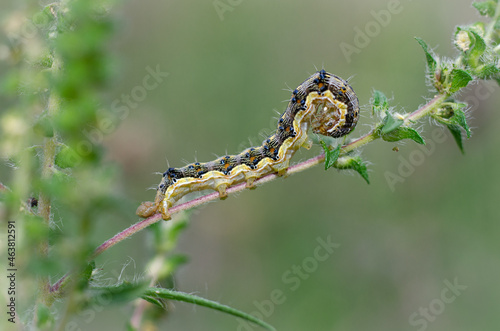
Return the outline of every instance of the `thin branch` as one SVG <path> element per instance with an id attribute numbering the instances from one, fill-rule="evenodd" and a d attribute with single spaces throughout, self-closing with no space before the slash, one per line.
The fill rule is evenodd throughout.
<path id="1" fill-rule="evenodd" d="M 105 242 L 95 250 L 92 258 L 96 257 L 106 250 L 143 229 L 161 220 L 161 214 L 156 214 L 133 225 Z M 437 108 L 448 96 L 444 94 L 439 94 L 426 104 L 417 110 L 405 117 L 405 121 L 412 123 L 425 116 Z M 214 200 L 219 199 L 219 192 L 213 192 L 203 196 L 173 207 L 168 210 L 172 215 L 181 211 L 190 209 Z M 351 151 L 359 148 L 379 138 L 378 134 L 372 130 L 372 131 L 342 147 L 341 150 L 341 156 Z M 290 167 L 289 166 L 286 176 L 291 175 L 308 169 L 324 162 L 325 156 L 326 155 L 322 154 Z M 281 177 L 276 174 L 269 174 L 255 181 L 257 185 L 266 183 Z M 227 188 L 227 193 L 231 194 L 242 191 L 246 189 L 246 182 Z"/>
<path id="2" fill-rule="evenodd" d="M 155 223 L 162 220 L 161 214 L 156 214 L 148 218 L 140 221 L 112 237 L 96 248 L 90 259 L 91 261 L 108 249 L 120 242 L 128 238 L 134 234 Z M 426 116 L 439 107 L 449 95 L 443 94 L 438 94 L 425 105 L 413 112 L 405 116 L 405 124 L 409 125 Z M 219 192 L 213 192 L 208 194 L 170 208 L 169 211 L 172 215 L 201 205 L 211 201 L 219 199 Z M 345 145 L 341 149 L 341 155 L 344 155 L 365 145 L 379 138 L 378 133 L 373 130 L 368 133 L 353 141 Z M 322 154 L 305 161 L 289 167 L 286 174 L 288 176 L 306 170 L 324 162 L 326 156 Z M 50 288 L 51 293 L 56 293 L 60 291 L 69 274 L 66 274 Z M 269 174 L 255 181 L 256 185 L 263 184 L 274 180 L 280 177 L 276 174 Z M 228 195 L 247 189 L 246 182 L 227 188 Z"/>
<path id="3" fill-rule="evenodd" d="M 151 225 L 157 222 L 162 219 L 160 214 L 156 214 L 152 216 L 133 225 L 106 241 L 96 249 L 91 257 L 91 260 L 95 259 L 99 255 L 106 250 L 134 234 Z"/>
<path id="4" fill-rule="evenodd" d="M 45 180 L 49 180 L 53 174 L 57 145 L 57 137 L 54 133 L 54 136 L 49 138 L 44 138 L 41 177 Z M 40 192 L 38 204 L 38 213 L 44 220 L 45 227 L 50 228 L 51 214 L 51 200 L 49 196 L 43 192 Z M 39 288 L 42 292 L 40 299 L 48 306 L 50 306 L 52 302 L 50 295 L 50 280 L 48 277 L 44 277 L 39 280 Z M 47 108 L 47 112 L 50 117 L 52 117 L 60 111 L 60 98 L 55 91 L 51 91 L 48 101 Z M 48 257 L 49 249 L 49 242 L 48 238 L 39 244 L 38 250 L 40 255 L 43 257 Z M 60 63 L 55 57 L 51 69 L 54 76 L 57 75 L 60 69 Z"/>

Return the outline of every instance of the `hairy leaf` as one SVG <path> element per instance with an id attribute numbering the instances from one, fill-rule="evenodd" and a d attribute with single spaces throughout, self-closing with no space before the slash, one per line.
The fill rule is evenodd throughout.
<path id="1" fill-rule="evenodd" d="M 456 92 L 462 88 L 467 86 L 469 82 L 473 80 L 473 76 L 466 71 L 461 69 L 453 69 L 452 74 L 451 72 L 452 77 L 452 81 L 450 89 L 451 94 Z"/>
<path id="2" fill-rule="evenodd" d="M 370 184 L 369 178 L 366 165 L 360 157 L 343 157 L 338 159 L 335 165 L 336 168 L 344 170 L 345 169 L 350 169 L 354 170 L 360 174 L 365 181 L 369 184 Z"/>
<path id="3" fill-rule="evenodd" d="M 495 1 L 485 1 L 483 2 L 476 2 L 472 3 L 472 6 L 477 9 L 479 13 L 483 16 L 493 17 L 495 14 L 496 5 Z"/>
<path id="4" fill-rule="evenodd" d="M 324 150 L 325 154 L 325 170 L 327 170 L 333 166 L 336 162 L 340 154 L 340 152 L 341 146 L 339 145 L 332 151 L 328 149 L 328 147 L 325 142 L 322 141 L 320 142 Z"/>
<path id="5" fill-rule="evenodd" d="M 394 118 L 392 114 L 388 111 L 386 111 L 386 116 L 384 119 L 383 124 L 380 130 L 382 134 L 386 134 L 396 129 L 401 126 L 404 122 L 404 120 L 400 118 Z"/>
<path id="6" fill-rule="evenodd" d="M 388 100 L 386 96 L 380 91 L 376 90 L 373 91 L 371 102 L 372 104 L 372 112 L 373 114 L 388 110 Z"/>
<path id="7" fill-rule="evenodd" d="M 452 134 L 462 154 L 465 154 L 463 146 L 462 136 L 460 128 L 458 125 L 450 124 L 446 125 Z"/>
<path id="8" fill-rule="evenodd" d="M 425 145 L 425 141 L 424 140 L 418 132 L 412 128 L 408 127 L 400 127 L 387 134 L 385 134 L 381 136 L 383 140 L 390 142 L 394 142 L 399 141 L 405 139 L 410 139 L 414 141 L 419 144 Z"/>
<path id="9" fill-rule="evenodd" d="M 426 57 L 427 67 L 430 73 L 434 73 L 436 69 L 437 63 L 437 61 L 431 51 L 427 44 L 423 39 L 416 37 L 415 38 L 416 40 L 424 50 Z"/>

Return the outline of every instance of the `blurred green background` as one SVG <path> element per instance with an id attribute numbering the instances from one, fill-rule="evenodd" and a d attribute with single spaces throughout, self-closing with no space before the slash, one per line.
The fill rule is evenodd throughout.
<path id="1" fill-rule="evenodd" d="M 500 295 L 499 218 L 500 177 L 498 173 L 500 139 L 494 126 L 500 124 L 496 83 L 472 85 L 461 97 L 471 103 L 470 123 L 474 136 L 465 143 L 466 154 L 462 156 L 448 131 L 444 141 L 433 141 L 433 133 L 442 131 L 424 120 L 421 126 L 430 151 L 425 155 L 414 142 L 396 144 L 378 141 L 366 146 L 361 155 L 369 162 L 371 185 L 367 185 L 358 175 L 332 170 L 325 172 L 321 166 L 205 206 L 192 214 L 190 227 L 182 238 L 177 251 L 188 255 L 191 261 L 180 269 L 176 277 L 177 289 L 221 302 L 249 313 L 266 307 L 264 320 L 281 330 L 499 330 L 498 299 Z M 275 128 L 275 110 L 282 113 L 291 94 L 286 89 L 294 88 L 319 67 L 350 80 L 364 108 L 353 138 L 367 132 L 373 122 L 368 105 L 373 88 L 385 92 L 399 111 L 412 111 L 432 96 L 424 80 L 424 54 L 413 37 L 422 37 L 441 55 L 456 56 L 451 40 L 456 26 L 481 20 L 470 0 L 422 1 L 231 1 L 125 1 L 114 8 L 118 22 L 110 51 L 115 54 L 116 79 L 106 95 L 104 107 L 123 106 L 122 95 L 137 94 L 150 67 L 169 74 L 129 109 L 119 127 L 104 138 L 109 162 L 124 168 L 117 189 L 131 200 L 128 219 L 120 215 L 99 226 L 95 234 L 96 246 L 139 219 L 133 213 L 139 202 L 153 199 L 154 191 L 146 188 L 156 186 L 167 166 L 181 166 L 196 159 L 205 162 L 225 153 L 237 153 L 244 147 L 261 144 L 260 130 Z M 97 261 L 109 279 L 141 277 L 148 257 L 146 230 L 103 254 Z M 188 304 L 174 302 L 171 313 L 159 327 L 163 330 L 259 330 L 255 326 L 245 327 L 232 317 Z M 90 318 L 86 315 L 77 321 L 81 330 L 122 329 L 130 316 L 130 309 L 103 306 Z M 385 11 L 395 3 L 398 11 L 389 18 L 356 53 L 347 58 L 339 47 L 343 42 L 355 46 L 355 28 L 375 27 L 373 12 Z M 325 261 L 312 262 L 319 238 L 340 244 Z M 402 181 L 390 186 L 385 176 L 388 172 L 398 175 L 407 160 L 414 165 Z M 459 294 L 446 293 L 455 300 L 442 301 L 447 279 L 463 286 Z M 304 263 L 308 271 L 298 283 L 287 282 L 292 271 Z M 296 163 L 320 152 L 316 145 L 311 152 L 299 152 L 294 159 Z M 269 301 L 277 289 L 283 294 L 279 303 L 270 308 Z M 16 7 L 14 0 L 1 3 L 0 8 L 4 14 Z M 226 4 L 231 9 L 218 14 L 216 3 Z M 9 174 L 4 166 L 0 180 Z M 427 319 L 421 309 L 430 310 Z"/>

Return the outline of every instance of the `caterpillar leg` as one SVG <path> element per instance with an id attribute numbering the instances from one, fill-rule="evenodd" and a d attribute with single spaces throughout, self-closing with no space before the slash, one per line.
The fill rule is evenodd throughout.
<path id="1" fill-rule="evenodd" d="M 289 161 L 285 161 L 278 165 L 272 166 L 271 167 L 274 172 L 276 172 L 277 176 L 281 176 L 279 177 L 286 176 L 289 165 Z"/>
<path id="2" fill-rule="evenodd" d="M 308 150 L 313 146 L 313 144 L 312 140 L 308 137 L 307 138 L 302 144 L 301 147 L 302 147 Z"/>
<path id="3" fill-rule="evenodd" d="M 282 177 L 287 175 L 288 167 L 284 168 L 283 168 L 277 171 L 277 175 L 281 177 Z"/>
<path id="4" fill-rule="evenodd" d="M 227 191 L 226 193 L 227 186 L 228 188 L 227 184 L 221 184 L 216 187 L 218 192 L 219 192 L 219 198 L 222 200 L 226 199 L 228 196 Z"/>
<path id="5" fill-rule="evenodd" d="M 254 177 L 250 177 L 246 179 L 246 188 L 251 189 L 255 189 L 257 188 L 254 184 L 256 178 Z"/>
<path id="6" fill-rule="evenodd" d="M 170 207 L 168 202 L 167 200 L 163 200 L 163 201 L 159 208 L 163 219 L 164 220 L 166 221 L 171 219 L 171 215 L 170 214 L 168 211 L 169 207 Z"/>

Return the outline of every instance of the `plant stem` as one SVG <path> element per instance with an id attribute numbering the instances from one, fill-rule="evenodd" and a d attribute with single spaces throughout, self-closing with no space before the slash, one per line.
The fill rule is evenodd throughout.
<path id="1" fill-rule="evenodd" d="M 105 242 L 95 250 L 92 258 L 94 258 L 106 250 L 150 225 L 157 222 L 162 219 L 160 214 L 156 214 L 133 225 Z M 442 104 L 449 95 L 443 94 L 439 94 L 426 104 L 412 113 L 408 114 L 405 118 L 405 124 L 410 124 L 428 115 Z M 168 211 L 172 214 L 193 208 L 211 201 L 219 199 L 219 192 L 214 192 L 173 207 Z M 357 139 L 345 145 L 341 149 L 341 156 L 349 152 L 359 148 L 379 138 L 378 132 L 372 131 Z M 325 154 L 320 155 L 295 165 L 288 168 L 286 176 L 301 172 L 324 162 Z M 263 184 L 281 177 L 276 174 L 269 174 L 255 181 L 255 184 Z M 230 194 L 245 190 L 247 184 L 241 183 L 227 189 L 227 193 Z"/>
<path id="2" fill-rule="evenodd" d="M 94 252 L 90 258 L 91 261 L 108 249 L 120 242 L 128 238 L 134 234 L 155 223 L 162 220 L 161 214 L 156 214 L 148 218 L 140 221 L 120 232 L 100 245 Z M 405 116 L 405 124 L 410 125 L 422 118 L 429 115 L 433 111 L 441 106 L 444 101 L 448 98 L 448 94 L 438 94 L 425 105 L 413 112 Z M 211 201 L 219 199 L 219 192 L 213 192 L 176 206 L 172 207 L 169 211 L 172 215 L 182 211 L 196 207 Z M 341 155 L 344 155 L 354 150 L 358 149 L 379 138 L 379 134 L 373 129 L 370 132 L 351 142 L 345 145 L 341 149 Z M 288 168 L 286 175 L 287 176 L 306 170 L 324 162 L 326 156 L 322 154 L 292 166 Z M 68 274 L 67 274 L 49 289 L 54 295 L 61 290 L 62 286 L 67 280 Z M 255 181 L 256 185 L 263 184 L 274 180 L 280 177 L 276 174 L 269 174 Z M 246 190 L 246 182 L 227 188 L 227 195 Z"/>
<path id="3" fill-rule="evenodd" d="M 152 216 L 133 225 L 121 232 L 106 241 L 96 249 L 90 259 L 92 260 L 94 259 L 103 252 L 118 243 L 147 227 L 157 222 L 162 219 L 160 214 L 156 214 Z"/>
<path id="4" fill-rule="evenodd" d="M 55 155 L 56 157 L 57 137 L 54 132 L 54 136 L 49 138 L 44 138 L 41 177 L 46 181 L 50 180 L 53 174 Z M 51 198 L 42 191 L 39 196 L 38 209 L 39 214 L 43 219 L 46 227 L 50 229 L 51 213 Z M 47 276 L 39 279 L 39 289 L 41 292 L 41 301 L 48 306 L 50 306 L 53 300 L 50 299 L 50 280 Z M 58 113 L 60 108 L 60 100 L 58 95 L 53 90 L 49 97 L 47 108 L 47 115 L 51 117 Z M 41 257 L 47 258 L 49 250 L 49 241 L 48 238 L 41 242 L 38 248 L 39 253 Z M 60 64 L 55 57 L 51 69 L 54 75 L 58 74 Z"/>
<path id="5" fill-rule="evenodd" d="M 405 117 L 405 121 L 404 125 L 410 125 L 414 122 L 415 122 L 424 117 L 427 116 L 433 111 L 440 107 L 442 104 L 449 96 L 448 94 L 438 94 L 430 101 L 422 107 L 410 114 Z"/>

